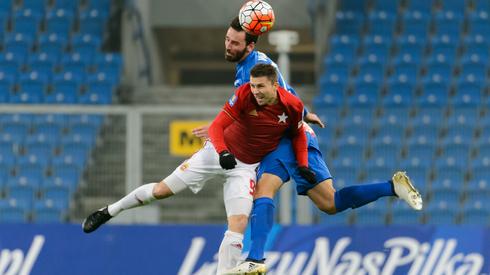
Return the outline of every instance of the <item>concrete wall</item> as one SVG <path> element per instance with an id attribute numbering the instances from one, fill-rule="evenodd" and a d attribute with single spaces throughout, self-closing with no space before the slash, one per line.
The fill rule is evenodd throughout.
<path id="1" fill-rule="evenodd" d="M 141 0 L 144 1 L 151 1 L 151 23 L 152 27 L 221 27 L 229 23 L 230 18 L 238 14 L 238 9 L 247 1 L 243 0 L 171 0 Z M 273 7 L 276 17 L 276 25 L 274 29 L 295 28 L 303 28 L 311 25 L 310 18 L 307 12 L 307 4 L 308 0 L 268 0 L 267 2 Z"/>

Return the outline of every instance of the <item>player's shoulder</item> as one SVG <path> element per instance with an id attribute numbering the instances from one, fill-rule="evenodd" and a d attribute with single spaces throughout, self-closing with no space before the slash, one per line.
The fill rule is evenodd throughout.
<path id="1" fill-rule="evenodd" d="M 278 89 L 279 94 L 280 92 L 280 96 L 284 99 L 285 103 L 293 107 L 298 110 L 302 110 L 303 108 L 303 102 L 297 97 L 284 88 L 279 86 Z"/>

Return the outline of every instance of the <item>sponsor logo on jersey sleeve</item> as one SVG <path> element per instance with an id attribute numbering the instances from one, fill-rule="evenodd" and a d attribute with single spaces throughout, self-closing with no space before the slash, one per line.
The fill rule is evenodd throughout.
<path id="1" fill-rule="evenodd" d="M 234 95 L 231 97 L 230 98 L 228 102 L 230 106 L 230 107 L 234 107 L 232 106 L 236 103 L 237 99 L 237 97 L 238 96 Z"/>

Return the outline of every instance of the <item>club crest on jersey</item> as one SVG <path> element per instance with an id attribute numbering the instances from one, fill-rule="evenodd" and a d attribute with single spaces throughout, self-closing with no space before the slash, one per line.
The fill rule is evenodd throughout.
<path id="1" fill-rule="evenodd" d="M 277 115 L 279 119 L 278 123 L 286 123 L 286 119 L 289 117 L 283 112 L 281 115 Z"/>
<path id="2" fill-rule="evenodd" d="M 181 171 L 184 171 L 188 169 L 189 167 L 189 163 L 187 162 L 185 162 L 179 167 Z"/>
<path id="3" fill-rule="evenodd" d="M 231 97 L 230 98 L 228 102 L 230 106 L 230 107 L 234 107 L 232 106 L 236 103 L 237 99 L 237 97 L 238 96 L 234 95 Z"/>

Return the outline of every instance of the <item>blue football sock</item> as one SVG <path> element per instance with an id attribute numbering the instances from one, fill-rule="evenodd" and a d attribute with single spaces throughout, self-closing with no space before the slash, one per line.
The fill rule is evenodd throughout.
<path id="1" fill-rule="evenodd" d="M 270 198 L 265 197 L 254 200 L 253 210 L 251 216 L 251 246 L 249 254 L 246 260 L 260 261 L 264 259 L 264 253 L 266 241 L 269 234 L 272 228 L 274 220 L 274 209 L 275 207 L 272 199 Z"/>
<path id="2" fill-rule="evenodd" d="M 387 181 L 385 182 L 369 184 L 360 184 L 346 187 L 336 191 L 334 197 L 335 205 L 337 212 L 341 212 L 348 208 L 357 208 L 376 200 L 381 197 L 388 196 L 395 196 L 394 189 L 392 181 Z"/>

